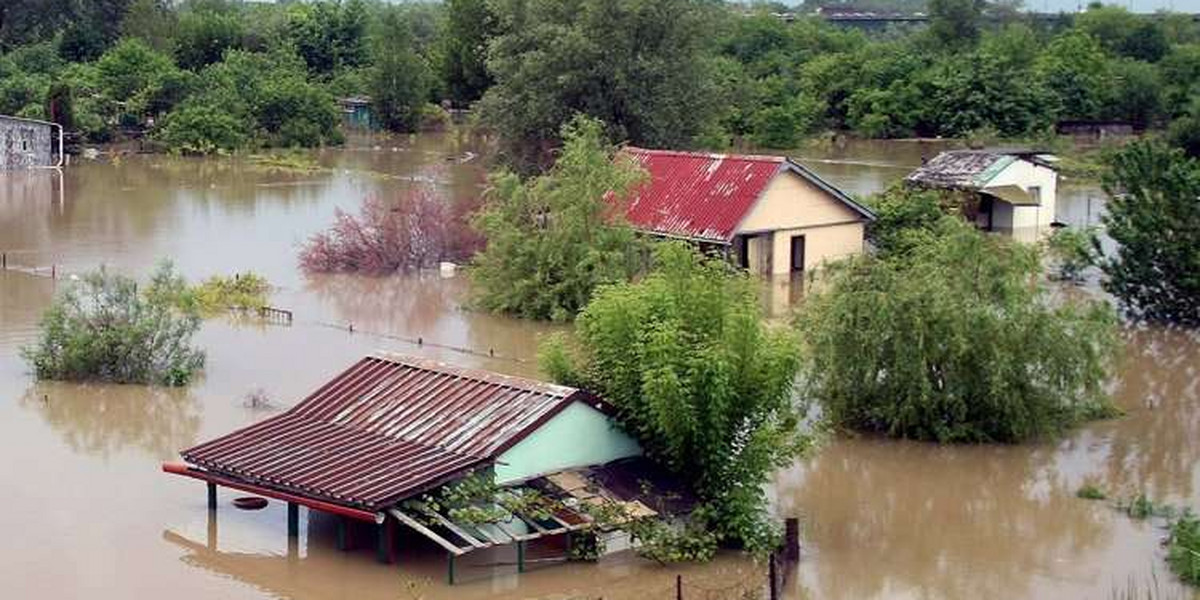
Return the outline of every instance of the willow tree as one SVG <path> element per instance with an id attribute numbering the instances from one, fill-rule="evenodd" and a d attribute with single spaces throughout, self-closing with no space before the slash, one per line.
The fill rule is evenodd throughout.
<path id="1" fill-rule="evenodd" d="M 948 217 L 925 243 L 896 258 L 857 257 L 832 271 L 828 287 L 807 299 L 798 320 L 804 342 L 806 395 L 820 404 L 828 417 L 839 426 L 902 437 L 951 442 L 1014 442 L 1059 431 L 1082 420 L 1109 413 L 1112 409 L 1103 388 L 1118 349 L 1116 318 L 1108 304 L 1054 298 L 1039 283 L 1041 261 L 1038 248 L 984 235 L 957 219 Z"/>
<path id="2" fill-rule="evenodd" d="M 614 156 L 614 149 L 604 141 L 601 122 L 579 116 L 564 127 L 565 146 L 554 167 L 546 174 L 524 181 L 512 172 L 502 171 L 494 175 L 482 209 L 473 222 L 486 239 L 486 249 L 476 256 L 471 270 L 478 304 L 485 309 L 536 319 L 570 320 L 591 298 L 594 289 L 599 285 L 629 280 L 642 266 L 644 244 L 624 221 L 613 199 L 623 197 L 645 174 L 628 159 Z"/>
<path id="3" fill-rule="evenodd" d="M 712 517 L 711 524 L 725 539 L 758 550 L 767 548 L 773 532 L 767 521 L 764 487 L 772 472 L 791 461 L 811 440 L 799 430 L 800 413 L 791 400 L 799 350 L 790 329 L 765 325 L 752 280 L 723 261 L 703 258 L 685 243 L 673 242 L 656 246 L 654 270 L 642 280 L 603 287 L 576 320 L 576 343 L 569 345 L 560 337 L 542 349 L 543 366 L 556 380 L 596 392 L 617 406 L 623 426 L 637 437 L 648 454 L 689 483 Z"/>

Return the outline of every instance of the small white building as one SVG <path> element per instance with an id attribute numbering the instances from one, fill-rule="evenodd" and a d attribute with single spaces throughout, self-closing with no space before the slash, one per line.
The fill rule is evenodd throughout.
<path id="1" fill-rule="evenodd" d="M 961 150 L 942 152 L 905 178 L 908 183 L 926 188 L 960 190 L 979 193 L 980 201 L 976 222 L 982 230 L 1003 232 L 1023 241 L 1034 241 L 1047 231 L 1055 220 L 1057 185 L 1056 157 L 1039 151 L 981 150 Z"/>

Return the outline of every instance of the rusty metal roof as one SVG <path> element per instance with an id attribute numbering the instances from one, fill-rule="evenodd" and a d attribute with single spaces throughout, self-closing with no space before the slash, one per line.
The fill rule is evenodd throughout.
<path id="1" fill-rule="evenodd" d="M 284 413 L 181 452 L 183 459 L 206 469 L 258 485 L 341 504 L 376 510 L 442 483 L 470 469 L 488 463 L 575 400 L 584 401 L 587 395 L 571 388 L 483 371 L 460 368 L 429 360 L 393 355 L 368 356 L 319 388 L 299 404 Z"/>
<path id="2" fill-rule="evenodd" d="M 738 226 L 753 208 L 770 182 L 780 173 L 791 170 L 869 219 L 874 217 L 868 210 L 800 164 L 781 156 L 745 155 L 698 153 L 625 147 L 622 151 L 648 172 L 649 180 L 632 193 L 626 211 L 627 220 L 637 229 L 661 235 L 725 244 L 733 239 Z"/>

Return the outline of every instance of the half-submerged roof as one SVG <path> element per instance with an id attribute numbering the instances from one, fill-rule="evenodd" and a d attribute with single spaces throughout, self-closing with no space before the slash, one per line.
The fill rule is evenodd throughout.
<path id="1" fill-rule="evenodd" d="M 956 150 L 942 152 L 908 175 L 906 181 L 932 187 L 938 187 L 962 189 L 976 189 L 985 187 L 990 180 L 1014 162 L 1024 160 L 1053 169 L 1054 157 L 1038 151 L 1010 149 L 985 149 L 983 150 Z"/>
<path id="2" fill-rule="evenodd" d="M 718 243 L 729 243 L 735 235 L 738 226 L 754 207 L 771 181 L 779 174 L 786 171 L 794 172 L 866 218 L 871 219 L 873 215 L 842 192 L 797 162 L 781 156 L 698 153 L 625 147 L 622 151 L 648 172 L 649 180 L 630 194 L 626 216 L 631 225 L 640 230 L 666 236 Z"/>
<path id="3" fill-rule="evenodd" d="M 455 478 L 473 468 L 487 464 L 574 401 L 587 397 L 576 389 L 479 370 L 459 368 L 434 361 L 395 355 L 379 355 L 363 358 L 287 412 L 181 452 L 184 460 L 215 473 L 256 485 L 329 502 L 377 510 Z"/>

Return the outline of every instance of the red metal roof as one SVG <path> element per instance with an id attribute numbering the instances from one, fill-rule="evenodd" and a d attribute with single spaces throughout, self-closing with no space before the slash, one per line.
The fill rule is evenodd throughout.
<path id="1" fill-rule="evenodd" d="M 632 192 L 626 211 L 626 218 L 632 226 L 640 230 L 661 235 L 726 244 L 732 241 L 738 226 L 753 208 L 770 182 L 781 172 L 789 171 L 803 178 L 870 221 L 874 219 L 873 213 L 799 163 L 781 156 L 718 154 L 645 149 L 627 146 L 622 151 L 648 172 L 650 180 Z"/>
<path id="2" fill-rule="evenodd" d="M 463 369 L 428 360 L 388 355 L 364 358 L 286 412 L 182 452 L 184 460 L 209 470 L 258 485 L 341 504 L 378 509 L 444 482 L 473 467 L 486 464 L 541 425 L 572 401 L 585 399 L 576 389 L 482 371 Z"/>
<path id="3" fill-rule="evenodd" d="M 731 241 L 737 226 L 753 207 L 763 191 L 785 163 L 784 157 L 694 153 L 628 147 L 623 150 L 648 172 L 650 179 L 632 194 L 626 212 L 627 220 L 638 229 L 664 235 L 725 243 Z"/>

